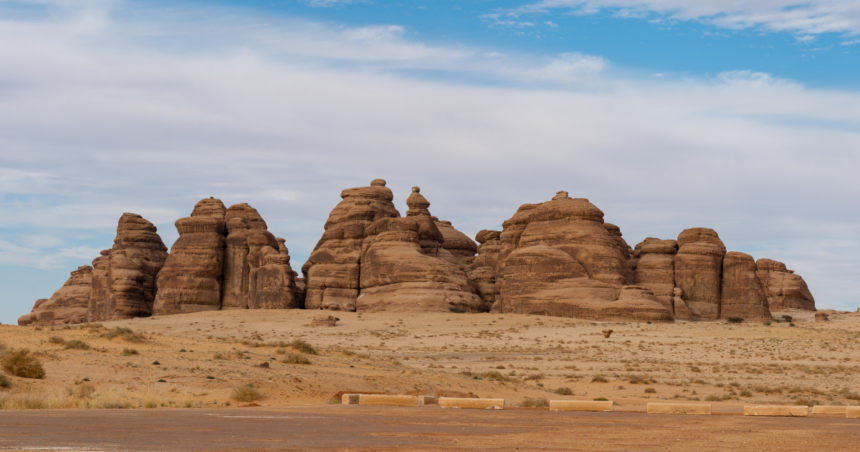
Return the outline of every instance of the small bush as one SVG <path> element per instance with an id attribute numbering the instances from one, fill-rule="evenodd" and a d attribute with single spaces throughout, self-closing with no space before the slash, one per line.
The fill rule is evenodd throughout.
<path id="1" fill-rule="evenodd" d="M 782 319 L 787 322 L 792 322 L 793 318 L 792 316 L 788 315 L 782 315 Z"/>
<path id="2" fill-rule="evenodd" d="M 723 400 L 721 398 L 721 397 L 714 395 L 710 395 L 705 398 L 705 401 L 714 402 Z"/>
<path id="3" fill-rule="evenodd" d="M 499 381 L 506 381 L 504 382 L 510 381 L 510 378 L 501 374 L 500 372 L 496 371 L 489 371 L 481 374 L 482 378 L 498 380 Z"/>
<path id="4" fill-rule="evenodd" d="M 608 401 L 608 399 L 604 397 L 599 397 L 601 398 L 595 398 L 592 400 L 597 401 Z"/>
<path id="5" fill-rule="evenodd" d="M 749 391 L 747 390 L 743 390 L 741 391 L 740 392 L 740 396 L 743 397 L 751 397 L 752 395 L 753 394 Z"/>
<path id="6" fill-rule="evenodd" d="M 65 344 L 65 349 L 85 350 L 89 350 L 91 348 L 89 345 L 82 341 L 78 340 L 70 340 L 72 341 L 67 341 Z"/>
<path id="7" fill-rule="evenodd" d="M 561 395 L 573 395 L 574 393 L 572 389 L 568 387 L 560 387 L 555 390 L 555 393 Z"/>
<path id="8" fill-rule="evenodd" d="M 453 313 L 459 313 L 457 314 L 464 313 L 465 313 L 465 311 L 459 308 L 451 307 L 453 308 L 449 308 L 449 311 Z"/>
<path id="9" fill-rule="evenodd" d="M 159 361 L 155 361 L 151 364 L 156 365 L 160 365 L 160 362 Z"/>
<path id="10" fill-rule="evenodd" d="M 644 392 L 647 393 L 656 393 L 656 389 L 654 388 L 646 388 Z"/>
<path id="11" fill-rule="evenodd" d="M 35 358 L 29 355 L 29 350 L 25 349 L 20 349 L 9 353 L 3 358 L 2 363 L 3 369 L 10 374 L 22 378 L 41 379 L 45 377 L 45 372 L 40 362 Z"/>
<path id="12" fill-rule="evenodd" d="M 255 388 L 249 384 L 233 388 L 231 398 L 237 401 L 244 402 L 253 402 L 262 399 L 263 395 Z"/>
<path id="13" fill-rule="evenodd" d="M 549 401 L 545 398 L 536 398 L 534 399 L 526 397 L 520 404 L 520 407 L 549 407 Z"/>
<path id="14" fill-rule="evenodd" d="M 75 390 L 75 395 L 79 398 L 83 399 L 90 398 L 96 392 L 96 388 L 93 385 L 85 383 L 78 386 L 76 392 Z"/>
<path id="15" fill-rule="evenodd" d="M 222 353 L 218 352 L 213 355 L 213 359 L 216 360 L 224 360 L 226 359 Z"/>
<path id="16" fill-rule="evenodd" d="M 728 318 L 727 319 L 728 323 L 738 324 L 744 322 L 744 319 L 740 317 L 730 317 Z"/>
<path id="17" fill-rule="evenodd" d="M 598 383 L 605 383 L 609 381 L 602 375 L 596 375 L 592 378 L 591 382 Z"/>
<path id="18" fill-rule="evenodd" d="M 0 388 L 10 388 L 11 386 L 11 382 L 8 377 L 4 374 L 0 374 Z"/>
<path id="19" fill-rule="evenodd" d="M 287 364 L 297 364 L 304 365 L 311 364 L 310 360 L 304 356 L 299 354 L 291 353 L 281 360 L 282 363 Z"/>
<path id="20" fill-rule="evenodd" d="M 135 343 L 141 343 L 146 342 L 146 337 L 139 333 L 135 333 L 132 329 L 125 327 L 116 327 L 116 328 L 105 333 L 101 336 L 111 339 L 121 336 L 124 341 Z"/>
<path id="21" fill-rule="evenodd" d="M 308 354 L 317 355 L 318 353 L 313 346 L 306 342 L 300 339 L 296 339 L 289 344 L 289 346 L 301 352 L 301 353 Z"/>
<path id="22" fill-rule="evenodd" d="M 166 383 L 167 381 L 163 379 L 160 379 L 156 381 L 159 383 Z"/>
<path id="23" fill-rule="evenodd" d="M 126 356 L 139 355 L 139 352 L 135 349 L 124 348 L 122 353 L 121 356 Z"/>
<path id="24" fill-rule="evenodd" d="M 50 343 L 55 344 L 64 344 L 65 342 L 66 341 L 62 338 L 57 336 L 53 336 L 48 339 L 49 344 Z"/>
<path id="25" fill-rule="evenodd" d="M 526 377 L 525 379 L 526 381 L 533 380 L 541 380 L 545 378 L 546 377 L 545 374 L 541 373 L 536 373 L 538 374 L 532 374 Z"/>
<path id="26" fill-rule="evenodd" d="M 279 348 L 274 352 L 279 355 L 284 355 L 287 353 L 285 349 L 283 348 Z M 346 354 L 345 352 L 344 354 Z M 347 356 L 349 356 L 348 354 Z"/>

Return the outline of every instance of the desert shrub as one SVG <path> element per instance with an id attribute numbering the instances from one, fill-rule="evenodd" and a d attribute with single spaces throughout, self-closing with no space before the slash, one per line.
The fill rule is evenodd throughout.
<path id="1" fill-rule="evenodd" d="M 35 358 L 29 355 L 29 350 L 25 349 L 20 349 L 7 353 L 2 360 L 2 365 L 3 369 L 10 374 L 19 377 L 24 378 L 41 379 L 45 377 L 45 372 L 40 362 Z"/>
<path id="2" fill-rule="evenodd" d="M 555 393 L 561 395 L 573 395 L 574 393 L 572 389 L 568 387 L 560 387 L 555 390 Z"/>
<path id="3" fill-rule="evenodd" d="M 50 343 L 55 344 L 64 344 L 65 342 L 66 341 L 62 338 L 57 336 L 53 336 L 48 339 L 49 344 Z"/>
<path id="4" fill-rule="evenodd" d="M 83 399 L 92 397 L 96 390 L 96 389 L 93 385 L 86 383 L 79 385 L 75 391 L 75 395 L 79 398 Z"/>
<path id="5" fill-rule="evenodd" d="M 527 397 L 520 403 L 520 407 L 549 407 L 549 401 L 545 398 L 536 398 L 532 399 Z"/>
<path id="6" fill-rule="evenodd" d="M 11 386 L 11 382 L 8 377 L 4 374 L 0 374 L 0 388 L 10 388 Z"/>
<path id="7" fill-rule="evenodd" d="M 692 372 L 698 373 L 702 371 L 701 370 L 698 366 L 691 366 L 690 369 L 691 373 Z"/>
<path id="8" fill-rule="evenodd" d="M 295 349 L 305 354 L 310 354 L 317 355 L 318 353 L 315 348 L 305 341 L 300 339 L 297 339 L 292 341 L 289 345 L 290 347 Z"/>
<path id="9" fill-rule="evenodd" d="M 111 339 L 118 337 L 122 337 L 122 339 L 128 342 L 137 343 L 141 343 L 146 342 L 146 337 L 139 333 L 135 333 L 132 329 L 125 327 L 117 327 L 101 335 L 106 338 Z"/>
<path id="10" fill-rule="evenodd" d="M 299 354 L 291 353 L 282 359 L 281 362 L 285 364 L 298 364 L 302 365 L 311 364 L 310 360 L 304 356 Z"/>
<path id="11" fill-rule="evenodd" d="M 727 319 L 728 323 L 731 323 L 736 324 L 744 322 L 744 319 L 740 317 L 728 317 Z"/>
<path id="12" fill-rule="evenodd" d="M 283 348 L 278 348 L 275 352 L 280 355 L 284 355 L 286 354 L 286 350 Z"/>
<path id="13" fill-rule="evenodd" d="M 597 401 L 608 401 L 608 399 L 604 397 L 599 397 L 601 398 L 595 398 L 592 400 Z"/>
<path id="14" fill-rule="evenodd" d="M 65 344 L 65 348 L 67 349 L 84 350 L 88 350 L 91 348 L 89 345 L 82 341 L 78 340 L 70 340 L 72 341 L 67 341 Z"/>
<path id="15" fill-rule="evenodd" d="M 450 310 L 449 311 L 453 313 L 465 313 L 465 311 L 459 308 L 453 307 L 448 309 Z"/>
<path id="16" fill-rule="evenodd" d="M 821 401 L 813 399 L 800 398 L 796 400 L 795 401 L 795 405 L 804 406 L 810 406 L 820 405 Z"/>
<path id="17" fill-rule="evenodd" d="M 842 389 L 839 393 L 841 395 L 847 399 L 852 400 L 860 401 L 860 394 L 852 392 L 848 387 Z"/>
<path id="18" fill-rule="evenodd" d="M 734 382 L 730 382 L 729 385 L 736 388 L 739 387 L 740 387 L 740 383 L 736 382 L 732 381 Z"/>
<path id="19" fill-rule="evenodd" d="M 124 348 L 122 353 L 121 356 L 126 356 L 139 355 L 139 353 L 136 349 Z"/>
<path id="20" fill-rule="evenodd" d="M 654 388 L 646 388 L 644 392 L 647 393 L 656 393 L 656 389 Z"/>
<path id="21" fill-rule="evenodd" d="M 792 322 L 793 318 L 792 316 L 788 315 L 782 315 L 782 319 L 787 322 Z"/>
<path id="22" fill-rule="evenodd" d="M 602 375 L 598 375 L 600 374 L 596 375 L 592 378 L 591 382 L 600 383 L 605 383 L 609 381 Z"/>
<path id="23" fill-rule="evenodd" d="M 512 380 L 507 376 L 503 376 L 500 372 L 496 371 L 488 371 L 486 372 L 485 372 L 480 375 L 482 378 L 498 380 L 499 381 L 504 381 L 506 382 Z"/>
<path id="24" fill-rule="evenodd" d="M 705 401 L 713 402 L 722 400 L 721 397 L 714 395 L 710 395 L 705 398 Z"/>
<path id="25" fill-rule="evenodd" d="M 743 390 L 739 393 L 741 397 L 751 397 L 752 395 L 753 394 L 749 391 L 747 390 Z"/>
<path id="26" fill-rule="evenodd" d="M 233 388 L 231 398 L 237 401 L 244 402 L 251 402 L 259 400 L 263 398 L 263 395 L 255 388 L 250 384 L 240 386 Z"/>
<path id="27" fill-rule="evenodd" d="M 541 380 L 545 378 L 546 377 L 545 374 L 541 373 L 536 373 L 538 374 L 532 374 L 526 377 L 525 379 L 526 381 L 533 380 Z"/>
<path id="28" fill-rule="evenodd" d="M 213 355 L 213 359 L 216 360 L 222 360 L 226 359 L 222 353 L 218 352 Z"/>

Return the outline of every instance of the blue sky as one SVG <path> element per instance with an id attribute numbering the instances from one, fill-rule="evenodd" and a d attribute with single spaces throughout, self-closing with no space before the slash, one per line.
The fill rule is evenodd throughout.
<path id="1" fill-rule="evenodd" d="M 228 205 L 245 201 L 258 208 L 275 234 L 285 238 L 296 270 L 307 259 L 341 190 L 385 177 L 402 212 L 411 186 L 420 185 L 435 214 L 472 236 L 480 229 L 497 228 L 522 204 L 546 201 L 560 189 L 592 200 L 633 246 L 646 237 L 674 238 L 684 228 L 702 226 L 716 228 L 729 249 L 781 260 L 806 278 L 820 307 L 853 310 L 860 306 L 860 215 L 855 208 L 860 191 L 855 169 L 860 166 L 860 65 L 860 5 L 857 1 L 758 2 L 657 0 L 415 1 L 254 1 L 140 2 L 132 0 L 0 0 L 0 285 L 0 323 L 14 323 L 39 298 L 48 298 L 78 265 L 86 265 L 112 243 L 117 220 L 123 212 L 135 212 L 154 222 L 168 247 L 177 238 L 173 221 L 188 214 L 198 199 L 216 195 Z"/>

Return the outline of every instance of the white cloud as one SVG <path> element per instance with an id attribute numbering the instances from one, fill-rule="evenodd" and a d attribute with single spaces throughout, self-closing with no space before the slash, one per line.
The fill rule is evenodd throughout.
<path id="1" fill-rule="evenodd" d="M 781 258 L 806 278 L 821 307 L 856 305 L 860 264 L 860 214 L 850 207 L 860 195 L 855 168 L 860 167 L 860 94 L 849 91 L 811 89 L 764 73 L 743 70 L 722 72 L 710 80 L 663 78 L 618 78 L 600 56 L 571 53 L 545 59 L 508 53 L 505 58 L 487 55 L 488 49 L 429 45 L 410 39 L 408 30 L 391 26 L 355 29 L 319 24 L 268 22 L 254 15 L 231 14 L 229 23 L 216 25 L 212 15 L 176 16 L 140 9 L 134 17 L 106 14 L 108 20 L 96 37 L 73 26 L 74 15 L 0 20 L 0 190 L 5 196 L 0 204 L 0 264 L 42 267 L 86 265 L 111 243 L 117 220 L 123 212 L 136 212 L 156 223 L 167 245 L 175 238 L 174 220 L 189 214 L 196 200 L 214 195 L 228 204 L 247 202 L 259 209 L 274 234 L 286 238 L 297 269 L 322 234 L 324 222 L 345 188 L 364 185 L 378 176 L 387 179 L 402 213 L 411 186 L 421 186 L 434 214 L 472 235 L 483 228 L 498 228 L 522 203 L 546 201 L 559 189 L 593 200 L 633 245 L 647 236 L 674 237 L 685 227 L 715 227 L 730 249 L 750 249 L 754 256 Z M 421 78 L 423 68 L 502 83 L 468 84 Z M 25 247 L 23 236 L 53 235 L 66 241 L 62 249 Z M 86 243 L 74 237 L 93 230 Z M 18 311 L 29 312 L 30 299 Z"/>
<path id="2" fill-rule="evenodd" d="M 616 15 L 623 17 L 646 17 L 654 15 L 677 20 L 698 20 L 731 29 L 740 29 L 758 27 L 773 31 L 783 31 L 807 34 L 816 34 L 832 32 L 841 33 L 860 34 L 860 3 L 854 0 L 813 0 L 809 1 L 789 0 L 761 0 L 740 2 L 732 0 L 702 0 L 698 1 L 678 0 L 542 0 L 527 6 L 516 9 L 513 14 L 518 16 L 523 14 L 548 11 L 554 9 L 567 9 L 579 14 L 590 14 L 607 9 L 615 11 Z"/>

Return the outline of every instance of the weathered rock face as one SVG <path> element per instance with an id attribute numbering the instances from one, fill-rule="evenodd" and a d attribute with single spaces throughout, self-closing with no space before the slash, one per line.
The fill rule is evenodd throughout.
<path id="1" fill-rule="evenodd" d="M 616 225 L 609 223 L 604 223 L 604 227 L 614 238 L 617 244 L 619 250 L 622 255 L 627 257 L 627 272 L 628 284 L 632 284 L 634 280 L 634 275 L 635 267 L 632 267 L 630 261 L 633 250 L 628 244 L 624 238 L 623 240 L 621 229 Z"/>
<path id="2" fill-rule="evenodd" d="M 224 254 L 226 238 L 225 217 L 226 209 L 220 200 L 210 198 L 198 201 L 191 216 L 177 220 L 175 224 L 179 233 L 179 237 L 172 247 L 169 255 L 157 279 L 157 293 L 152 314 L 161 315 L 216 310 L 221 308 L 222 281 Z"/>
<path id="3" fill-rule="evenodd" d="M 370 187 L 361 187 L 344 190 L 341 194 L 342 200 L 331 213 L 325 225 L 325 232 L 302 269 L 306 286 L 305 305 L 306 309 L 323 309 L 355 311 L 355 304 L 360 287 L 360 262 L 366 227 L 382 218 L 396 218 L 401 216 L 392 202 L 393 195 L 390 189 L 386 188 L 384 180 L 377 179 L 372 182 Z"/>
<path id="4" fill-rule="evenodd" d="M 721 318 L 740 317 L 747 321 L 770 321 L 772 317 L 762 285 L 757 275 L 756 264 L 752 256 L 741 252 L 729 251 L 723 259 L 723 267 L 721 293 Z"/>
<path id="5" fill-rule="evenodd" d="M 470 269 L 468 273 L 469 280 L 479 296 L 485 303 L 489 310 L 494 303 L 496 287 L 496 268 L 499 254 L 501 250 L 500 231 L 481 230 L 476 236 L 476 239 L 480 244 L 477 249 L 478 255 L 469 262 Z"/>
<path id="6" fill-rule="evenodd" d="M 676 321 L 679 320 L 690 321 L 701 320 L 691 312 L 686 302 L 682 299 L 683 292 L 681 289 L 676 287 L 673 292 L 674 294 L 674 313 Z"/>
<path id="7" fill-rule="evenodd" d="M 93 288 L 89 303 L 87 321 L 117 320 L 151 315 L 156 293 L 156 278 L 167 258 L 168 253 L 154 225 L 139 215 L 131 213 L 124 213 L 119 221 L 113 247 L 109 250 L 103 251 L 101 256 L 93 261 Z"/>
<path id="8" fill-rule="evenodd" d="M 653 295 L 645 297 L 641 289 L 628 289 L 631 295 L 620 296 L 629 279 L 628 261 L 629 252 L 623 252 L 619 240 L 604 225 L 602 212 L 587 200 L 579 198 L 569 198 L 566 192 L 559 192 L 551 201 L 536 205 L 528 204 L 521 207 L 513 218 L 503 223 L 502 244 L 496 275 L 498 294 L 493 307 L 493 312 L 538 314 L 591 319 L 615 319 L 661 321 L 672 321 L 672 312 L 659 303 Z"/>
<path id="9" fill-rule="evenodd" d="M 360 280 L 361 290 L 356 306 L 359 312 L 391 311 L 398 312 L 448 312 L 452 310 L 464 312 L 482 312 L 488 310 L 482 300 L 474 294 L 465 272 L 457 264 L 424 253 L 440 249 L 441 243 L 431 244 L 427 238 L 432 234 L 421 230 L 428 224 L 420 219 L 408 218 L 384 218 L 367 227 L 361 258 Z M 431 219 L 429 225 L 435 227 Z M 422 248 L 422 234 L 424 238 Z"/>
<path id="10" fill-rule="evenodd" d="M 671 311 L 674 312 L 674 294 L 675 282 L 674 261 L 678 248 L 676 240 L 662 240 L 654 238 L 647 238 L 642 242 L 636 245 L 636 250 L 639 254 L 634 274 L 634 284 L 650 289 L 659 301 Z"/>
<path id="11" fill-rule="evenodd" d="M 92 266 L 82 266 L 71 272 L 71 276 L 60 289 L 55 292 L 49 300 L 40 299 L 36 302 L 32 312 L 18 319 L 18 324 L 22 326 L 27 325 L 52 325 L 81 323 L 86 321 L 88 302 L 92 286 Z"/>
<path id="12" fill-rule="evenodd" d="M 224 275 L 222 301 L 221 308 L 226 310 L 235 309 L 247 309 L 251 308 L 250 300 L 255 297 L 249 284 L 252 277 L 262 265 L 261 248 L 266 246 L 278 249 L 280 245 L 274 236 L 267 229 L 267 225 L 256 209 L 245 203 L 234 205 L 227 209 L 225 215 L 227 232 L 224 259 Z M 252 246 L 249 244 L 249 240 L 257 243 L 254 256 L 250 256 Z"/>
<path id="13" fill-rule="evenodd" d="M 249 299 L 249 309 L 293 309 L 301 307 L 295 296 L 296 287 L 293 272 L 290 266 L 290 257 L 285 247 L 281 252 L 267 245 L 260 250 L 260 266 L 254 278 L 256 283 Z"/>
<path id="14" fill-rule="evenodd" d="M 464 260 L 474 256 L 477 252 L 477 244 L 467 236 L 458 230 L 454 228 L 450 221 L 440 221 L 435 217 L 431 217 L 443 237 L 442 247 L 458 259 Z"/>
<path id="15" fill-rule="evenodd" d="M 681 288 L 683 292 L 682 296 L 693 315 L 706 320 L 720 319 L 721 279 L 723 257 L 726 253 L 726 248 L 714 230 L 706 228 L 693 228 L 682 231 L 677 240 L 679 249 L 674 261 L 675 279 L 675 286 Z"/>
<path id="16" fill-rule="evenodd" d="M 768 259 L 760 259 L 756 262 L 759 278 L 763 286 L 770 310 L 775 311 L 794 309 L 815 311 L 815 301 L 805 282 L 802 277 L 787 269 L 784 263 Z"/>

